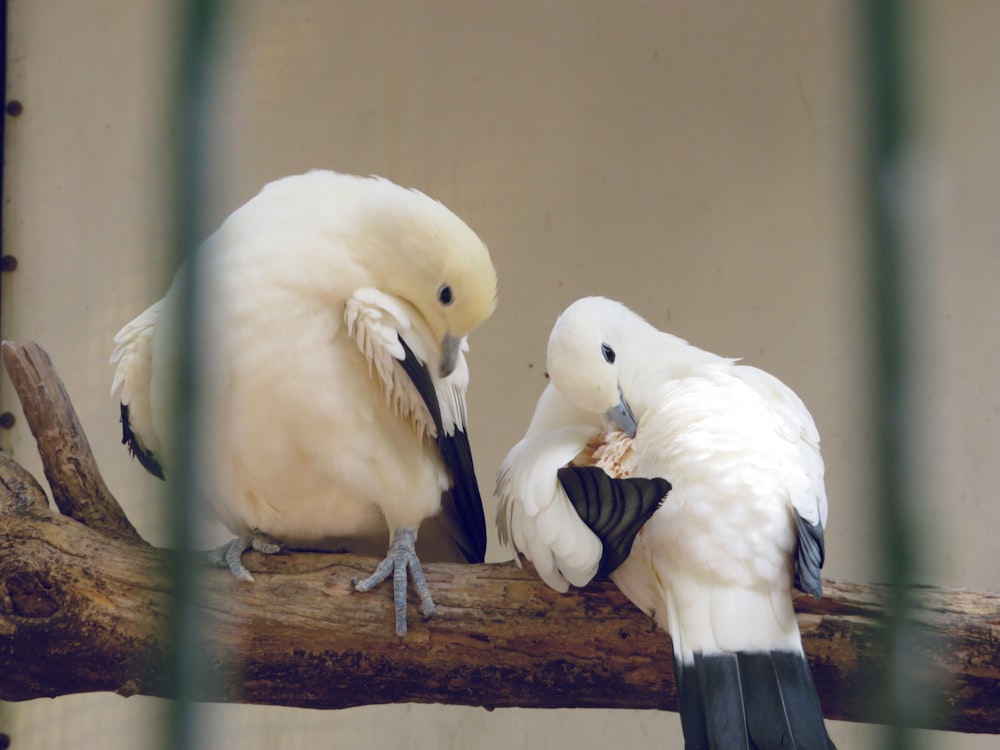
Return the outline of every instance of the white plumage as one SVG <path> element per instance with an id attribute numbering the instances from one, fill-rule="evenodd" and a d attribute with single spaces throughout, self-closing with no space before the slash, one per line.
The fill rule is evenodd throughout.
<path id="1" fill-rule="evenodd" d="M 653 327 L 619 303 L 601 298 L 585 298 L 568 307 L 553 327 L 548 349 L 549 382 L 526 435 L 510 452 L 500 468 L 498 485 L 500 537 L 533 561 L 545 581 L 560 590 L 585 584 L 597 571 L 609 539 L 593 530 L 591 520 L 578 512 L 580 498 L 571 498 L 555 471 L 568 464 L 598 467 L 614 478 L 661 477 L 673 486 L 647 520 L 637 517 L 628 533 L 635 535 L 630 554 L 610 576 L 622 591 L 672 635 L 686 741 L 695 747 L 830 747 L 803 653 L 790 593 L 796 574 L 803 589 L 818 596 L 827 508 L 818 431 L 803 403 L 786 385 L 767 373 L 699 349 Z M 795 685 L 774 676 L 787 668 L 797 676 Z"/>
<path id="2" fill-rule="evenodd" d="M 198 251 L 205 301 L 199 328 L 204 410 L 198 420 L 204 448 L 204 492 L 219 518 L 238 538 L 218 553 L 240 579 L 253 580 L 239 559 L 245 548 L 276 552 L 273 542 L 295 547 L 342 548 L 374 553 L 393 540 L 382 578 L 396 565 L 410 565 L 419 589 L 422 581 L 412 539 L 424 521 L 418 551 L 432 559 L 481 561 L 485 550 L 485 525 L 466 435 L 467 335 L 490 315 L 495 306 L 496 278 L 487 249 L 471 229 L 441 203 L 382 179 L 316 171 L 275 181 L 231 215 Z M 112 390 L 121 398 L 125 442 L 149 470 L 173 470 L 170 397 L 178 289 L 183 269 L 166 295 L 120 331 L 111 360 L 117 364 Z M 396 590 L 397 628 L 405 631 L 405 581 L 403 591 Z M 379 581 L 370 578 L 359 587 L 369 588 Z"/>

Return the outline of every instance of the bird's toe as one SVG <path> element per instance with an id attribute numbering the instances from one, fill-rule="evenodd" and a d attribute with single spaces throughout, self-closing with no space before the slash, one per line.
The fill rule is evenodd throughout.
<path id="1" fill-rule="evenodd" d="M 384 581 L 393 570 L 395 561 L 391 553 L 382 561 L 371 576 L 360 581 L 355 579 L 353 582 L 355 589 L 360 592 L 367 592 L 371 590 L 380 583 Z"/>
<path id="2" fill-rule="evenodd" d="M 208 561 L 215 566 L 228 568 L 234 577 L 239 580 L 252 583 L 255 579 L 248 569 L 242 564 L 241 557 L 242 553 L 251 546 L 251 539 L 247 537 L 238 537 L 208 552 Z"/>
<path id="3" fill-rule="evenodd" d="M 250 533 L 249 542 L 252 549 L 260 553 L 269 555 L 278 553 L 281 549 L 281 544 L 269 536 L 255 529 Z"/>

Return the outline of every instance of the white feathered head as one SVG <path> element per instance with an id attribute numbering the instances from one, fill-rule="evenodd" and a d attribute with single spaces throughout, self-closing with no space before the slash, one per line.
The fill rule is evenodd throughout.
<path id="1" fill-rule="evenodd" d="M 359 222 L 365 228 L 368 269 L 378 277 L 377 287 L 404 300 L 419 312 L 436 340 L 442 343 L 442 375 L 449 373 L 458 352 L 459 341 L 486 320 L 495 309 L 497 282 L 496 273 L 486 246 L 466 224 L 441 203 L 416 190 L 402 188 L 386 180 L 373 178 L 367 180 L 365 200 L 360 203 Z"/>
<path id="2" fill-rule="evenodd" d="M 404 188 L 379 177 L 362 177 L 319 170 L 274 181 L 228 219 L 221 232 L 229 236 L 219 247 L 240 247 L 241 262 L 267 267 L 267 286 L 294 288 L 296 294 L 343 302 L 360 288 L 373 287 L 408 304 L 440 347 L 442 376 L 453 369 L 462 339 L 491 315 L 496 305 L 496 273 L 484 242 L 459 218 L 439 202 L 418 191 Z"/>
<path id="3" fill-rule="evenodd" d="M 604 415 L 628 434 L 635 435 L 636 422 L 622 385 L 629 383 L 639 357 L 634 345 L 636 325 L 649 326 L 646 322 L 622 304 L 602 297 L 585 297 L 571 304 L 558 318 L 551 332 L 547 352 L 547 369 L 553 385 L 580 409 Z"/>

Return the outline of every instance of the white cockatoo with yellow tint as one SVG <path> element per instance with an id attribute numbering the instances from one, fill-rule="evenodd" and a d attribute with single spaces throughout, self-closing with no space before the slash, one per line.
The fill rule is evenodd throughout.
<path id="1" fill-rule="evenodd" d="M 406 632 L 407 569 L 429 614 L 435 607 L 420 568 L 419 559 L 482 562 L 486 545 L 485 520 L 467 435 L 466 392 L 469 381 L 466 337 L 492 314 L 496 298 L 496 275 L 486 246 L 470 228 L 444 205 L 417 191 L 380 179 L 319 170 L 274 181 L 232 214 L 197 251 L 204 313 L 198 327 L 203 407 L 196 420 L 203 439 L 203 491 L 219 519 L 237 537 L 210 556 L 243 581 L 254 580 L 240 558 L 247 549 L 273 554 L 282 547 L 348 550 L 386 555 L 372 576 L 354 585 L 365 592 L 392 574 L 397 632 Z M 126 325 L 115 338 L 113 393 L 120 397 L 123 440 L 145 468 L 161 478 L 175 470 L 170 402 L 181 270 L 166 296 Z"/>
<path id="2" fill-rule="evenodd" d="M 499 538 L 532 561 L 545 581 L 561 592 L 604 574 L 671 635 L 682 725 L 687 748 L 831 748 L 792 605 L 792 586 L 820 597 L 827 504 L 817 428 L 803 403 L 784 383 L 762 370 L 707 352 L 655 327 L 620 303 L 590 296 L 572 303 L 555 322 L 547 348 L 549 381 L 525 437 L 509 453 L 500 469 L 497 486 Z"/>

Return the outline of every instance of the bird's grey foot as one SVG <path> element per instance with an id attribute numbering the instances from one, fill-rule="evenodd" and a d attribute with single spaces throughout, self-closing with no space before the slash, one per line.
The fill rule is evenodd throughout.
<path id="1" fill-rule="evenodd" d="M 254 578 L 247 568 L 242 564 L 241 557 L 244 551 L 252 549 L 263 554 L 274 554 L 280 551 L 280 545 L 269 537 L 258 530 L 253 530 L 249 534 L 235 538 L 229 542 L 209 552 L 208 559 L 211 564 L 221 567 L 227 567 L 237 579 L 248 582 L 253 582 Z"/>
<path id="2" fill-rule="evenodd" d="M 396 531 L 387 555 L 370 577 L 360 581 L 353 581 L 356 591 L 367 592 L 383 581 L 392 573 L 393 577 L 393 597 L 395 612 L 395 625 L 397 635 L 404 636 L 407 631 L 406 606 L 407 592 L 407 568 L 421 598 L 424 615 L 434 614 L 435 606 L 414 547 L 416 535 L 415 529 L 403 528 Z"/>

